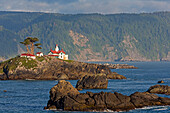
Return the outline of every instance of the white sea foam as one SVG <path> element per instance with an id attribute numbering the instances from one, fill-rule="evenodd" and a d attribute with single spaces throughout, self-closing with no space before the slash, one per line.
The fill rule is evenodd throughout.
<path id="1" fill-rule="evenodd" d="M 156 109 L 153 110 L 158 111 L 168 110 L 168 106 L 160 106 Z"/>
<path id="2" fill-rule="evenodd" d="M 27 81 L 31 81 L 36 79 L 24 79 Z"/>
<path id="3" fill-rule="evenodd" d="M 160 106 L 151 106 L 147 107 L 137 108 L 138 109 L 147 109 L 145 110 L 149 109 L 160 108 Z"/>
<path id="4" fill-rule="evenodd" d="M 158 109 L 153 109 L 156 111 L 168 110 L 167 109 L 169 108 L 162 108 Z"/>
<path id="5" fill-rule="evenodd" d="M 159 111 L 168 110 L 167 106 L 150 106 L 148 107 L 137 108 L 135 109 L 139 109 L 140 111 L 140 109 L 147 110 L 151 110 L 151 109 L 155 111 Z"/>
<path id="6" fill-rule="evenodd" d="M 111 112 L 116 113 L 118 112 L 108 109 L 103 111 L 106 112 Z"/>

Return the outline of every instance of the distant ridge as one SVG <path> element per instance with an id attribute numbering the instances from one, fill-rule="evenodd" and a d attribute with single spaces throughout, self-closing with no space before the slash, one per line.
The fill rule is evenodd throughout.
<path id="1" fill-rule="evenodd" d="M 120 14 L 64 14 L 55 13 L 35 12 L 24 12 L 0 11 L 0 56 L 6 58 L 13 57 L 20 54 L 21 48 L 26 49 L 18 43 L 28 36 L 38 37 L 43 45 L 43 49 L 41 50 L 45 53 L 48 53 L 50 49 L 57 43 L 69 54 L 71 59 L 82 61 L 147 61 L 170 61 L 170 11 L 162 12 L 147 13 L 135 14 L 130 14 L 126 13 Z"/>

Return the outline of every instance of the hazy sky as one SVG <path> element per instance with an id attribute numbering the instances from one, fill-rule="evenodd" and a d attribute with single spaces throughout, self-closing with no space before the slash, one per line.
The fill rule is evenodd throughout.
<path id="1" fill-rule="evenodd" d="M 68 14 L 85 13 L 100 13 L 105 14 L 124 13 L 138 13 L 147 12 L 166 11 L 170 11 L 170 0 L 0 0 L 0 11 L 24 11 L 39 12 L 43 12 L 62 13 Z"/>

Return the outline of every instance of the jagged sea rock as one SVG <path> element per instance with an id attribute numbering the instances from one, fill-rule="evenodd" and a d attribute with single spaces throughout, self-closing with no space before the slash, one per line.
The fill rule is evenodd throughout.
<path id="1" fill-rule="evenodd" d="M 79 93 L 76 88 L 71 87 L 71 86 L 72 85 L 65 81 L 61 81 L 63 82 L 60 82 L 50 90 L 50 99 L 47 104 L 47 108 L 46 106 L 45 109 L 51 109 L 69 111 L 103 111 L 109 109 L 109 110 L 118 111 L 125 111 L 146 106 L 163 105 L 170 105 L 170 100 L 169 98 L 159 97 L 157 95 L 151 94 L 147 92 L 137 92 L 129 96 L 123 95 L 119 93 L 115 92 L 116 93 L 105 92 L 95 93 L 89 92 L 83 93 Z M 71 90 L 68 89 L 72 88 L 71 89 Z M 61 91 L 60 89 L 61 87 Z"/>
<path id="2" fill-rule="evenodd" d="M 90 76 L 86 75 L 78 81 L 76 85 L 76 87 L 78 90 L 85 89 L 106 89 L 108 84 L 108 81 L 106 75 L 94 75 Z"/>
<path id="3" fill-rule="evenodd" d="M 107 79 L 126 79 L 126 77 L 115 72 L 113 72 L 111 73 L 105 76 L 107 76 Z"/>
<path id="4" fill-rule="evenodd" d="M 166 85 L 153 85 L 155 86 L 151 86 L 148 90 L 147 92 L 151 93 L 164 94 L 170 95 L 170 86 Z"/>
<path id="5" fill-rule="evenodd" d="M 166 102 L 162 101 L 161 97 L 159 97 L 156 95 L 152 94 L 148 92 L 137 92 L 135 93 L 131 95 L 130 94 L 131 101 L 135 106 L 136 108 L 140 108 L 144 106 L 148 106 L 161 105 L 165 103 L 165 105 L 168 104 L 166 105 L 170 105 L 170 99 L 168 98 L 167 97 L 168 101 L 169 102 Z"/>
<path id="6" fill-rule="evenodd" d="M 48 106 L 49 109 L 54 109 L 55 108 L 54 104 L 58 104 L 60 103 L 56 103 L 60 98 L 65 96 L 69 94 L 71 95 L 75 95 L 80 94 L 77 89 L 72 86 L 71 83 L 64 80 L 60 80 L 57 85 L 55 85 L 52 89 L 51 87 L 50 94 L 50 101 L 47 103 L 49 103 Z"/>
<path id="7" fill-rule="evenodd" d="M 159 83 L 164 83 L 164 81 L 162 80 L 160 81 L 157 82 Z"/>

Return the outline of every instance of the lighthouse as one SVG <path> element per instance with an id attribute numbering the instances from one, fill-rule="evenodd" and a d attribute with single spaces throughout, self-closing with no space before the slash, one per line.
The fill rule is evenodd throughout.
<path id="1" fill-rule="evenodd" d="M 59 50 L 58 44 L 56 44 L 56 46 L 55 51 L 58 52 Z"/>
<path id="2" fill-rule="evenodd" d="M 52 50 L 52 48 L 48 54 L 48 56 L 52 56 L 60 59 L 67 60 L 68 60 L 68 54 L 67 56 L 63 49 L 61 50 L 60 51 L 57 43 L 55 49 L 56 50 Z"/>

